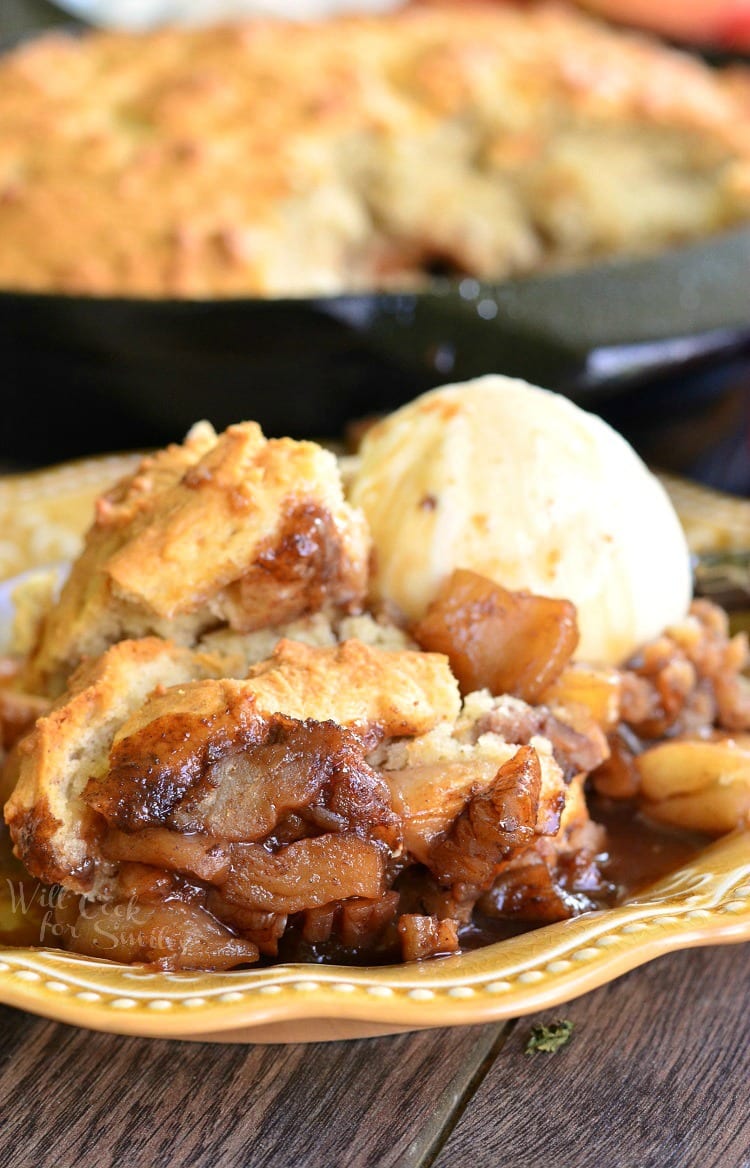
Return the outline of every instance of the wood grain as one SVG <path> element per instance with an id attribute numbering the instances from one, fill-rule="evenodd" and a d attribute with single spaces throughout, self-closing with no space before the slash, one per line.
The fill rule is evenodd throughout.
<path id="1" fill-rule="evenodd" d="M 80 1031 L 0 1008 L 0 1168 L 151 1168 L 155 1165 L 232 1168 L 532 1168 L 750 1168 L 750 1015 L 750 948 L 746 945 L 671 955 L 545 1017 L 570 1017 L 576 1025 L 571 1044 L 554 1056 L 523 1054 L 533 1017 L 511 1025 L 428 1032 L 340 1044 L 278 1047 L 229 1046 L 137 1040 Z"/>
<path id="2" fill-rule="evenodd" d="M 151 1168 L 155 1165 L 225 1168 L 233 1166 L 315 1168 L 410 1168 L 422 1162 L 478 1071 L 502 1040 L 503 1026 L 492 1026 L 417 1033 L 388 1038 L 309 1046 L 232 1046 L 129 1039 L 78 1030 L 0 1008 L 0 1165 L 4 1168 Z"/>
<path id="3" fill-rule="evenodd" d="M 434 1168 L 635 1168 L 749 1168 L 750 1157 L 750 946 L 741 945 L 722 949 L 696 950 L 663 958 L 594 993 L 539 1017 L 521 1020 L 434 1162 Z M 554 1055 L 523 1053 L 532 1022 L 568 1017 L 576 1026 L 570 1044 Z"/>

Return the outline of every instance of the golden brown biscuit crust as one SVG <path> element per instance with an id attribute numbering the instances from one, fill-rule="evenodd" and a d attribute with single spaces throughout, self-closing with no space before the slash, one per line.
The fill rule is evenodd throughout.
<path id="1" fill-rule="evenodd" d="M 342 17 L 312 25 L 267 21 L 207 30 L 166 29 L 143 36 L 100 32 L 77 40 L 54 34 L 11 53 L 0 66 L 0 286 L 156 296 L 292 295 L 412 282 L 434 263 L 487 277 L 620 250 L 641 250 L 704 234 L 750 214 L 748 83 L 643 37 L 619 32 L 554 4 L 460 4 L 440 8 L 416 7 L 375 18 Z"/>
<path id="2" fill-rule="evenodd" d="M 271 713 L 279 711 L 299 719 L 329 720 L 382 737 L 416 736 L 428 732 L 439 722 L 456 720 L 460 707 L 458 685 L 450 670 L 447 658 L 440 654 L 377 649 L 352 639 L 332 648 L 317 648 L 285 640 L 280 642 L 271 658 L 252 668 L 243 688 L 253 693 L 259 710 Z"/>
<path id="3" fill-rule="evenodd" d="M 218 438 L 206 423 L 194 428 L 186 441 L 145 460 L 135 475 L 119 484 L 98 505 L 96 519 L 57 603 L 47 617 L 40 642 L 28 665 L 24 683 L 30 691 L 59 692 L 70 669 L 85 656 L 97 656 L 116 640 L 155 633 L 192 646 L 203 630 L 223 625 L 244 632 L 289 621 L 326 606 L 354 606 L 365 596 L 370 538 L 362 514 L 345 503 L 334 455 L 313 443 L 279 439 L 266 440 L 256 423 L 233 425 Z"/>
<path id="4" fill-rule="evenodd" d="M 174 770 L 182 765 L 180 750 L 187 756 L 212 736 L 253 734 L 253 724 L 277 713 L 302 721 L 333 722 L 376 740 L 386 735 L 413 735 L 430 731 L 442 718 L 456 718 L 460 705 L 458 689 L 445 658 L 435 654 L 378 650 L 352 640 L 334 648 L 315 648 L 288 641 L 282 642 L 273 657 L 254 669 L 247 681 L 221 679 L 222 659 L 189 651 L 156 638 L 122 642 L 74 674 L 68 691 L 21 745 L 20 779 L 4 810 L 18 854 L 37 877 L 80 891 L 91 890 L 109 869 L 100 856 L 91 784 L 108 772 L 111 750 L 157 723 Z M 168 736 L 168 720 L 184 725 L 190 741 Z"/>
<path id="5" fill-rule="evenodd" d="M 95 661 L 83 665 L 71 679 L 69 690 L 18 746 L 19 767 L 17 784 L 4 809 L 17 853 L 31 873 L 51 884 L 57 882 L 79 892 L 92 889 L 96 874 L 97 852 L 95 822 L 80 795 L 90 778 L 105 769 L 113 733 L 156 687 L 177 685 L 198 677 L 218 676 L 222 671 L 222 659 L 180 648 L 156 637 L 122 642 Z"/>

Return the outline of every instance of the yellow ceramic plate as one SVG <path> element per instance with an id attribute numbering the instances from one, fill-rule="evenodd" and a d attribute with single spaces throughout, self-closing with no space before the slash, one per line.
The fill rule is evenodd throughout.
<path id="1" fill-rule="evenodd" d="M 216 974 L 156 973 L 48 949 L 0 948 L 0 1001 L 58 1020 L 95 1029 L 146 1036 L 229 1041 L 284 1042 L 356 1037 L 400 1030 L 484 1022 L 511 1017 L 563 1003 L 673 949 L 750 940 L 750 833 L 742 832 L 720 840 L 674 874 L 618 908 L 550 926 L 466 954 L 406 966 L 375 968 L 289 965 Z M 13 504 L 23 497 L 22 530 L 29 533 L 45 523 L 45 506 L 28 480 L 11 480 Z M 36 476 L 48 498 L 54 498 L 59 523 L 62 478 L 52 485 L 47 476 Z M 4 485 L 0 482 L 0 514 L 13 514 Z M 71 489 L 78 489 L 76 475 L 65 469 Z M 86 490 L 93 485 L 89 466 Z"/>
<path id="2" fill-rule="evenodd" d="M 289 965 L 216 974 L 156 973 L 45 949 L 0 949 L 0 998 L 2 1002 L 80 1026 L 135 1035 L 231 1041 L 279 1042 L 358 1037 L 412 1029 L 484 1022 L 517 1016 L 567 1001 L 675 948 L 750 940 L 750 833 L 738 833 L 721 841 L 643 895 L 606 912 L 589 914 L 465 954 L 406 966 L 377 968 Z"/>

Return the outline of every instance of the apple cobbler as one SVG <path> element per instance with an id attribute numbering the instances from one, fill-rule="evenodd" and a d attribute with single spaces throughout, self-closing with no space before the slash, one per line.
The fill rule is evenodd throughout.
<path id="1" fill-rule="evenodd" d="M 56 887 L 54 915 L 57 942 L 84 954 L 182 969 L 221 969 L 279 959 L 358 961 L 414 960 L 458 951 L 490 921 L 516 928 L 562 920 L 609 903 L 616 894 L 606 870 L 607 832 L 590 812 L 591 791 L 638 806 L 650 818 L 718 834 L 743 821 L 750 811 L 750 698 L 746 684 L 747 642 L 730 636 L 722 612 L 703 601 L 619 666 L 578 660 L 578 614 L 573 602 L 513 590 L 467 567 L 449 572 L 417 621 L 373 596 L 377 562 L 364 513 L 345 499 L 334 457 L 311 443 L 266 441 L 253 423 L 216 435 L 206 424 L 194 429 L 183 444 L 149 458 L 100 500 L 84 549 L 38 627 L 33 648 L 0 689 L 7 822 L 17 855 L 34 878 Z"/>
<path id="2" fill-rule="evenodd" d="M 436 272 L 492 279 L 617 253 L 643 253 L 702 236 L 750 218 L 750 90 L 744 70 L 716 69 L 645 37 L 619 31 L 554 3 L 514 5 L 480 3 L 412 7 L 377 17 L 340 17 L 309 25 L 269 20 L 213 29 L 165 29 L 140 36 L 121 32 L 46 36 L 7 55 L 0 64 L 0 288 L 158 297 L 296 296 L 418 286 Z"/>

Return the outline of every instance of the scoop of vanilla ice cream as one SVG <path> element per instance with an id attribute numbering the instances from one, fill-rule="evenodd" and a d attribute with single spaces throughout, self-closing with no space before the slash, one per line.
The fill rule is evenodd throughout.
<path id="1" fill-rule="evenodd" d="M 363 509 L 371 526 L 376 554 L 374 588 L 377 598 L 394 602 L 410 619 L 421 617 L 443 580 L 456 568 L 473 569 L 505 586 L 572 600 L 577 606 L 581 637 L 576 657 L 594 663 L 619 664 L 638 646 L 684 616 L 692 596 L 689 553 L 681 525 L 662 486 L 620 435 L 595 415 L 588 414 L 563 397 L 518 380 L 494 375 L 428 392 L 380 422 L 366 436 L 351 487 L 351 500 Z"/>

